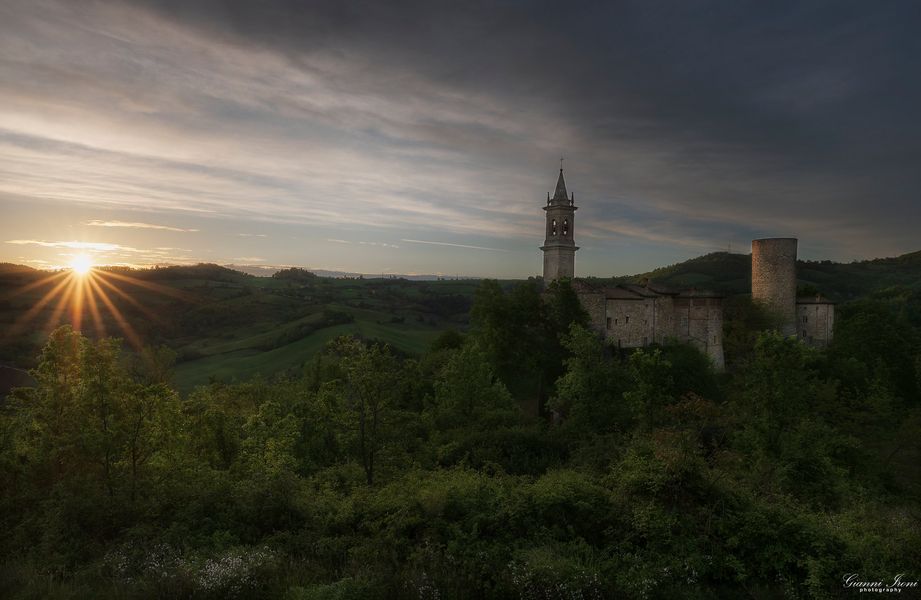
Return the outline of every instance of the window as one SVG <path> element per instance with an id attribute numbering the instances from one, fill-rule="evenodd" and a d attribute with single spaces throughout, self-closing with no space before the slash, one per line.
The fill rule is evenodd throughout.
<path id="1" fill-rule="evenodd" d="M 568 234 L 568 219 L 564 219 L 562 229 L 562 235 L 565 236 Z"/>
<path id="2" fill-rule="evenodd" d="M 612 319 L 611 317 L 607 317 L 606 321 L 606 325 L 607 329 L 611 329 L 612 327 Z"/>
<path id="3" fill-rule="evenodd" d="M 618 324 L 618 318 L 617 320 L 615 317 L 614 322 L 615 325 Z"/>
<path id="4" fill-rule="evenodd" d="M 630 318 L 629 316 L 625 316 L 625 324 L 628 324 L 629 322 L 629 318 Z"/>
<path id="5" fill-rule="evenodd" d="M 551 224 L 551 235 L 556 237 L 557 233 L 557 223 L 555 219 L 552 219 Z"/>
<path id="6" fill-rule="evenodd" d="M 621 339 L 618 339 L 617 345 L 618 343 L 618 348 L 621 348 L 622 344 Z"/>
<path id="7" fill-rule="evenodd" d="M 648 319 L 644 319 L 643 324 L 646 325 L 648 324 Z"/>

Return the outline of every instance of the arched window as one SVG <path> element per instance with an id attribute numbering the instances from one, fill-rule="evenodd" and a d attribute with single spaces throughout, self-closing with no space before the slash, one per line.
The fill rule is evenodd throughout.
<path id="1" fill-rule="evenodd" d="M 562 235 L 564 236 L 568 235 L 568 219 L 564 219 L 562 229 Z"/>
<path id="2" fill-rule="evenodd" d="M 557 233 L 557 223 L 555 219 L 552 219 L 551 226 L 551 235 L 556 237 Z"/>

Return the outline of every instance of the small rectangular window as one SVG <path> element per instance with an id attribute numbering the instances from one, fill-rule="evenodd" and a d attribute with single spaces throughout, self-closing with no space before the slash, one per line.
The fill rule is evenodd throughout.
<path id="1" fill-rule="evenodd" d="M 625 324 L 628 324 L 629 322 L 629 318 L 630 318 L 629 316 L 625 316 Z"/>
<path id="2" fill-rule="evenodd" d="M 618 318 L 617 320 L 615 317 L 614 322 L 615 325 L 618 324 Z"/>
<path id="3" fill-rule="evenodd" d="M 612 328 L 612 318 L 608 317 L 607 316 L 606 322 L 606 326 L 609 330 L 610 329 Z"/>

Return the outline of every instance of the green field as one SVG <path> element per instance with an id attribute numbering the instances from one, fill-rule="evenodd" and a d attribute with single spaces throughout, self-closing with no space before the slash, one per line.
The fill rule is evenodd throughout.
<path id="1" fill-rule="evenodd" d="M 219 343 L 209 347 L 206 340 L 201 343 L 207 353 L 205 357 L 180 363 L 175 370 L 174 382 L 180 390 L 187 391 L 198 385 L 205 384 L 212 380 L 221 381 L 245 380 L 259 374 L 266 375 L 298 368 L 311 359 L 327 342 L 341 335 L 359 335 L 363 337 L 385 341 L 393 347 L 408 354 L 422 354 L 443 329 L 437 327 L 381 324 L 371 320 L 358 319 L 353 323 L 337 325 L 321 329 L 297 341 L 266 351 L 256 349 L 260 340 L 273 336 L 272 331 L 225 343 Z"/>
<path id="2" fill-rule="evenodd" d="M 124 338 L 129 347 L 133 339 L 126 329 L 136 332 L 135 338 L 145 345 L 170 347 L 177 355 L 173 381 L 182 392 L 213 381 L 243 381 L 258 375 L 265 377 L 298 370 L 331 340 L 339 335 L 354 335 L 383 342 L 406 355 L 421 355 L 444 330 L 467 328 L 470 303 L 478 281 L 411 281 L 400 279 L 323 279 L 298 271 L 293 278 L 252 276 L 213 265 L 145 270 L 100 272 L 95 275 L 109 283 L 99 286 L 127 324 L 126 328 L 97 297 L 99 327 L 86 302 L 81 328 L 88 336 L 113 335 Z M 69 310 L 57 311 L 63 290 L 35 312 L 42 299 L 62 278 L 39 285 L 50 273 L 6 265 L 0 272 L 0 361 L 22 368 L 31 367 L 43 342 L 56 323 L 72 322 Z"/>

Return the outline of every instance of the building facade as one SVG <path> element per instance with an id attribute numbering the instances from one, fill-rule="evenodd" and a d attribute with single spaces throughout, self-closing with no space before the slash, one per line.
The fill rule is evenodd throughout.
<path id="1" fill-rule="evenodd" d="M 799 298 L 796 303 L 797 321 L 797 335 L 808 344 L 817 347 L 824 347 L 832 340 L 834 324 L 834 303 L 820 295 L 817 295 L 813 298 Z"/>
<path id="2" fill-rule="evenodd" d="M 584 307 L 589 314 L 591 327 L 603 336 L 607 343 L 618 348 L 641 348 L 652 344 L 687 343 L 694 346 L 709 357 L 717 369 L 724 368 L 723 345 L 723 322 L 722 295 L 695 289 L 677 290 L 650 283 L 595 287 L 583 281 L 576 281 L 574 286 Z"/>

